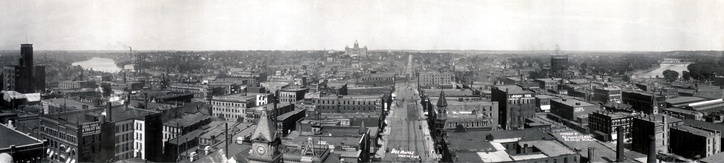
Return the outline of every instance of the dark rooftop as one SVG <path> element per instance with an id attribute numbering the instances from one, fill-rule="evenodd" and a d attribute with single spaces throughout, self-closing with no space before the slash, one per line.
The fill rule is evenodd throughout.
<path id="1" fill-rule="evenodd" d="M 204 120 L 209 118 L 209 117 L 200 113 L 195 113 L 197 114 L 188 114 L 183 116 L 179 118 L 175 118 L 168 121 L 163 124 L 166 126 L 175 126 L 179 127 L 179 126 L 183 127 L 190 126 Z"/>
<path id="2" fill-rule="evenodd" d="M 500 86 L 495 86 L 495 88 L 499 89 L 497 90 L 506 91 L 507 88 L 509 94 L 531 94 L 534 93 L 528 90 L 524 90 L 522 87 L 515 85 L 499 85 Z"/>
<path id="3" fill-rule="evenodd" d="M 25 145 L 37 143 L 41 143 L 43 142 L 18 131 L 13 129 L 11 129 L 3 125 L 0 125 L 0 132 L 2 136 L 2 139 L 0 139 L 0 149 L 7 148 L 9 148 L 9 146 L 14 145 L 17 147 L 23 145 Z"/>

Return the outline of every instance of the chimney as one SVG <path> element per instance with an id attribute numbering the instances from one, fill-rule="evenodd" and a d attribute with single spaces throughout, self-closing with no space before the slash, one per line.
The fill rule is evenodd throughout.
<path id="1" fill-rule="evenodd" d="M 662 137 L 663 135 L 663 140 L 667 140 L 669 139 L 668 135 L 669 131 L 669 127 L 668 125 L 666 116 L 662 116 L 663 128 L 663 132 Z M 665 146 L 669 146 L 668 145 L 667 141 L 663 141 L 663 145 Z M 661 150 L 664 150 L 664 152 L 668 152 L 668 149 L 665 148 Z"/>
<path id="2" fill-rule="evenodd" d="M 106 107 L 107 111 L 106 109 L 107 114 L 107 118 L 108 122 L 112 122 L 112 104 L 109 100 L 109 102 L 107 102 L 107 109 Z"/>
<path id="3" fill-rule="evenodd" d="M 650 163 L 655 163 L 656 161 L 656 154 L 657 156 L 656 149 L 656 142 L 655 137 L 654 135 L 650 135 L 649 138 L 650 142 L 649 143 L 650 147 L 649 148 L 649 152 L 647 156 L 647 162 Z"/>
<path id="4" fill-rule="evenodd" d="M 127 95 L 127 103 L 126 101 L 124 109 L 127 110 L 128 109 L 128 105 L 130 105 L 131 101 L 131 92 L 129 91 Z"/>
<path id="5" fill-rule="evenodd" d="M 619 162 L 623 162 L 624 160 L 624 131 L 623 127 L 619 126 L 616 129 L 617 133 L 617 137 L 616 154 L 616 161 Z"/>
<path id="6" fill-rule="evenodd" d="M 229 158 L 229 148 L 228 148 L 230 140 L 229 138 L 228 127 L 228 123 L 224 122 L 225 126 L 224 136 L 225 140 L 225 156 L 226 156 L 228 160 Z"/>
<path id="7" fill-rule="evenodd" d="M 588 150 L 588 158 L 589 162 L 588 160 L 589 163 L 593 163 L 593 159 L 595 158 L 595 148 L 593 147 L 589 147 Z"/>

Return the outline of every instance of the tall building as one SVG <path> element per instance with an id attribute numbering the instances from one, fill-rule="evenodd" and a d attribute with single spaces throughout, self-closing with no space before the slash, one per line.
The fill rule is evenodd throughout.
<path id="1" fill-rule="evenodd" d="M 669 153 L 669 132 L 671 127 L 677 126 L 683 124 L 682 120 L 664 115 L 647 115 L 649 116 L 638 117 L 634 118 L 632 122 L 631 131 L 631 138 L 632 142 L 631 147 L 632 150 L 641 153 L 649 153 L 650 147 L 650 141 L 649 136 L 654 136 L 655 142 L 655 151 L 658 153 Z"/>
<path id="2" fill-rule="evenodd" d="M 699 159 L 713 155 L 721 152 L 721 135 L 720 131 L 715 130 L 702 127 L 685 125 L 677 126 L 671 128 L 670 133 L 671 138 L 670 141 L 670 152 L 690 159 Z"/>
<path id="3" fill-rule="evenodd" d="M 617 127 L 622 127 L 624 131 L 624 138 L 631 138 L 630 130 L 631 132 L 631 122 L 633 118 L 630 113 L 622 112 L 595 111 L 589 114 L 588 121 L 588 125 L 589 129 L 592 133 L 596 139 L 603 141 L 611 141 L 617 139 Z"/>
<path id="4" fill-rule="evenodd" d="M 528 90 L 524 90 L 522 87 L 513 85 L 502 85 L 493 87 L 491 91 L 491 100 L 498 102 L 499 106 L 499 110 L 498 119 L 500 127 L 504 129 L 518 129 L 523 128 L 525 123 L 525 119 L 535 116 L 536 108 L 534 93 Z"/>
<path id="5" fill-rule="evenodd" d="M 362 48 L 360 48 L 358 43 L 355 39 L 355 42 L 352 49 L 347 46 L 345 48 L 345 55 L 350 55 L 348 56 L 355 58 L 353 57 L 366 56 L 367 54 L 367 47 L 365 46 Z"/>
<path id="6" fill-rule="evenodd" d="M 34 66 L 33 59 L 33 49 L 32 44 L 21 44 L 21 57 L 19 60 L 19 65 L 9 66 L 5 66 L 3 69 L 3 81 L 2 90 L 15 91 L 22 93 L 31 93 L 42 92 L 45 88 L 45 66 Z"/>
<path id="7" fill-rule="evenodd" d="M 551 76 L 557 78 L 563 78 L 566 76 L 569 65 L 568 62 L 568 56 L 566 55 L 561 55 L 553 54 L 555 55 L 551 55 Z"/>
<path id="8" fill-rule="evenodd" d="M 622 98 L 622 103 L 626 104 L 631 105 L 634 110 L 648 114 L 659 114 L 659 108 L 665 108 L 665 102 L 666 98 L 663 96 L 651 93 L 646 92 L 632 91 L 623 91 L 621 96 Z"/>
<path id="9" fill-rule="evenodd" d="M 161 152 L 162 125 L 161 114 L 157 112 L 145 110 L 128 108 L 114 107 L 110 107 L 103 109 L 90 109 L 43 115 L 40 118 L 40 126 L 41 138 L 48 141 L 48 157 L 51 162 L 103 162 L 111 160 L 121 160 L 133 158 L 138 158 L 150 161 L 160 161 Z"/>

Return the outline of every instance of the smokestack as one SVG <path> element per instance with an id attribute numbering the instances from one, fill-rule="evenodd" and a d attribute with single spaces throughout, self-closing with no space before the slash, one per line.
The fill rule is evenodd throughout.
<path id="1" fill-rule="evenodd" d="M 225 138 L 225 155 L 227 158 L 228 160 L 229 156 L 229 147 L 228 149 L 229 142 L 230 140 L 228 134 L 229 136 L 228 129 L 228 123 L 224 122 L 225 126 L 225 133 L 224 131 Z"/>
<path id="2" fill-rule="evenodd" d="M 107 104 L 107 111 L 106 109 L 107 114 L 108 118 L 107 116 L 108 122 L 112 122 L 112 102 L 108 101 Z"/>
<path id="3" fill-rule="evenodd" d="M 131 93 L 130 90 L 127 94 L 127 103 L 126 101 L 125 106 L 124 109 L 127 110 L 128 108 L 128 106 L 131 102 Z"/>
<path id="4" fill-rule="evenodd" d="M 669 139 L 668 135 L 669 131 L 669 127 L 667 121 L 667 119 L 665 115 L 662 115 L 663 129 L 663 135 L 662 133 L 663 140 L 667 140 Z M 667 141 L 663 141 L 663 145 L 666 147 L 668 146 L 668 142 Z M 668 153 L 669 152 L 668 149 L 664 148 L 664 153 Z"/>
<path id="5" fill-rule="evenodd" d="M 656 149 L 656 142 L 654 134 L 649 136 L 650 141 L 649 143 L 650 147 L 649 148 L 649 152 L 647 156 L 647 162 L 650 163 L 655 163 L 656 161 L 656 154 L 657 156 Z"/>
<path id="6" fill-rule="evenodd" d="M 593 147 L 589 147 L 588 150 L 588 158 L 589 162 L 588 160 L 589 163 L 593 163 L 593 159 L 595 158 L 595 148 Z"/>
<path id="7" fill-rule="evenodd" d="M 620 126 L 619 125 L 616 129 L 617 133 L 616 157 L 616 161 L 619 162 L 623 162 L 624 160 L 624 140 L 623 142 L 624 136 L 624 129 Z"/>

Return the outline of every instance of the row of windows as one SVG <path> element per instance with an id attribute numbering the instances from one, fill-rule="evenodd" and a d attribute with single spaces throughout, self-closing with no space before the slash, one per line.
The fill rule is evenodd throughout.
<path id="1" fill-rule="evenodd" d="M 346 107 L 344 106 L 340 107 L 334 106 L 318 106 L 319 109 L 326 111 L 331 111 L 329 110 L 335 111 L 338 109 L 341 111 L 377 111 L 377 107 L 363 106 L 350 106 Z"/>
<path id="2" fill-rule="evenodd" d="M 228 106 L 239 107 L 246 107 L 246 103 L 230 102 L 224 102 L 212 101 L 212 105 Z"/>
<path id="3" fill-rule="evenodd" d="M 393 80 L 393 78 L 391 77 L 365 77 L 367 78 L 362 78 L 362 81 L 375 80 L 373 81 L 384 80 Z"/>
<path id="4" fill-rule="evenodd" d="M 41 130 L 47 135 L 51 136 L 73 143 L 77 143 L 77 137 L 73 135 L 67 134 L 62 132 L 58 132 L 58 131 L 52 128 L 41 127 L 43 128 Z"/>
<path id="5" fill-rule="evenodd" d="M 448 128 L 454 128 L 459 125 L 461 125 L 464 127 L 483 127 L 490 126 L 492 122 L 489 120 L 485 121 L 469 122 L 448 122 L 447 125 Z"/>
<path id="6" fill-rule="evenodd" d="M 62 144 L 64 143 L 55 141 L 52 139 L 48 139 L 47 137 L 43 137 L 43 139 L 47 139 L 48 141 L 48 148 L 54 151 L 62 151 L 64 154 L 67 150 L 66 148 L 72 148 L 68 145 L 64 145 Z M 69 157 L 75 157 L 76 155 L 77 154 L 75 149 L 71 149 L 68 154 Z M 57 159 L 59 158 L 55 158 L 53 159 Z M 58 155 L 53 155 L 56 156 Z M 63 148 L 64 146 L 65 148 Z"/>
<path id="7" fill-rule="evenodd" d="M 377 105 L 380 100 L 378 99 L 360 99 L 365 101 L 361 101 L 357 100 L 356 101 L 344 100 L 338 100 L 334 99 L 336 100 L 314 100 L 314 103 L 319 104 L 335 104 L 352 105 Z"/>
<path id="8" fill-rule="evenodd" d="M 216 107 L 212 107 L 214 112 L 223 112 L 240 113 L 245 114 L 246 109 L 244 108 L 238 109 L 240 108 L 232 108 Z"/>
<path id="9" fill-rule="evenodd" d="M 117 134 L 115 137 L 115 142 L 118 143 L 129 141 L 133 141 L 136 136 L 138 135 L 131 135 L 131 133 L 126 133 L 124 134 Z M 137 137 L 142 137 L 140 136 L 139 136 Z"/>
<path id="10" fill-rule="evenodd" d="M 223 116 L 223 117 L 228 119 L 227 120 L 231 119 L 233 120 L 237 119 L 241 117 L 243 117 L 243 116 L 235 114 L 227 114 L 216 113 L 212 114 L 216 117 Z"/>
<path id="11" fill-rule="evenodd" d="M 536 100 L 533 98 L 521 98 L 519 99 L 508 99 L 508 104 L 527 104 L 532 103 Z"/>

